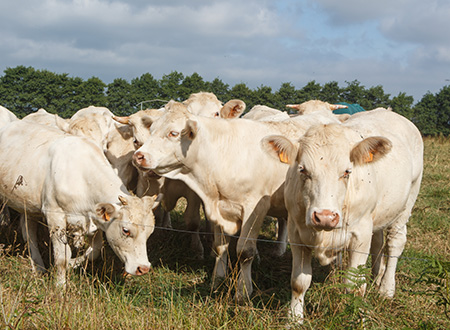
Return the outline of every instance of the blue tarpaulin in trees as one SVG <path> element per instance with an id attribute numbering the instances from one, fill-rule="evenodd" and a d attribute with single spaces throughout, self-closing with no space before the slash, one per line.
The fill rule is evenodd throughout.
<path id="1" fill-rule="evenodd" d="M 359 104 L 351 104 L 344 102 L 333 103 L 335 104 L 344 105 L 348 106 L 348 108 L 334 110 L 333 113 L 336 114 L 349 114 L 351 115 L 356 113 L 359 112 L 365 111 L 364 107 L 363 109 Z"/>

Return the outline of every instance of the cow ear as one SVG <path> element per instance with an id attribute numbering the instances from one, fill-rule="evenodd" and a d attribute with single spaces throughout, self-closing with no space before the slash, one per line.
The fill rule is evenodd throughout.
<path id="1" fill-rule="evenodd" d="M 153 121 L 152 117 L 146 115 L 141 118 L 142 125 L 143 124 L 148 130 L 153 123 Z"/>
<path id="2" fill-rule="evenodd" d="M 361 165 L 375 162 L 382 158 L 389 153 L 392 148 L 392 144 L 390 140 L 386 138 L 377 136 L 367 138 L 357 144 L 352 150 L 350 154 L 350 160 L 356 165 Z"/>
<path id="3" fill-rule="evenodd" d="M 100 203 L 96 205 L 96 215 L 98 219 L 103 221 L 108 222 L 115 216 L 117 211 L 114 205 L 109 203 Z"/>
<path id="4" fill-rule="evenodd" d="M 262 143 L 263 148 L 268 154 L 277 159 L 282 163 L 291 164 L 294 162 L 297 156 L 298 150 L 290 140 L 283 136 L 272 135 L 274 136 L 268 136 L 262 139 L 261 143 Z"/>
<path id="5" fill-rule="evenodd" d="M 220 111 L 220 116 L 221 118 L 230 119 L 236 118 L 240 116 L 244 111 L 246 107 L 246 103 L 241 100 L 235 99 L 229 101 L 224 105 Z"/>
<path id="6" fill-rule="evenodd" d="M 183 137 L 187 137 L 188 139 L 193 140 L 196 136 L 198 132 L 198 124 L 196 121 L 192 120 L 187 120 L 185 128 L 182 130 L 181 134 Z"/>

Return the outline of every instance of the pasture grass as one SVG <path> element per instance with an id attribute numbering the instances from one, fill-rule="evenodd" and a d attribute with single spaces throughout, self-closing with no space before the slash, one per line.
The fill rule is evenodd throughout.
<path id="1" fill-rule="evenodd" d="M 41 252 L 51 271 L 41 276 L 32 272 L 26 247 L 23 243 L 19 229 L 17 215 L 13 214 L 11 224 L 2 227 L 0 238 L 0 325 L 2 329 L 283 329 L 289 326 L 287 312 L 290 300 L 290 283 L 291 257 L 289 249 L 283 257 L 276 258 L 269 255 L 274 243 L 258 242 L 260 260 L 254 263 L 253 274 L 255 291 L 249 304 L 237 304 L 233 298 L 237 274 L 235 269 L 217 289 L 212 289 L 211 275 L 215 260 L 210 253 L 212 237 L 205 229 L 202 238 L 205 248 L 205 260 L 196 260 L 189 248 L 190 238 L 188 233 L 158 229 L 149 239 L 148 249 L 153 268 L 149 274 L 139 277 L 123 276 L 123 267 L 106 244 L 101 258 L 95 262 L 69 272 L 69 280 L 65 291 L 56 287 L 45 227 L 41 229 Z M 306 295 L 306 320 L 301 328 L 308 329 L 450 329 L 450 321 L 446 314 L 442 298 L 449 284 L 443 276 L 440 281 L 423 281 L 430 273 L 431 260 L 437 260 L 443 263 L 450 261 L 450 139 L 442 138 L 425 138 L 425 167 L 422 188 L 409 224 L 407 246 L 398 264 L 396 296 L 392 299 L 383 299 L 369 280 L 365 297 L 346 292 L 342 283 L 346 273 L 336 267 L 322 267 L 313 261 L 313 282 Z M 172 213 L 173 229 L 185 229 L 182 217 L 183 201 Z M 266 240 L 274 239 L 275 227 L 272 221 L 266 220 L 260 238 Z M 231 248 L 231 263 L 235 262 L 234 243 Z M 353 271 L 367 273 L 367 268 Z"/>

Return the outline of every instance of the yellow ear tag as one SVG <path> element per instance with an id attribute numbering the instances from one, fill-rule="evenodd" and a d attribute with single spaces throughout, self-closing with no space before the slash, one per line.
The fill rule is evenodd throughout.
<path id="1" fill-rule="evenodd" d="M 105 221 L 110 221 L 110 215 L 106 212 L 105 212 L 103 217 Z"/>
<path id="2" fill-rule="evenodd" d="M 373 153 L 371 152 L 370 151 L 367 157 L 366 157 L 364 161 L 365 163 L 369 163 L 373 161 Z"/>
<path id="3" fill-rule="evenodd" d="M 284 163 L 288 163 L 288 157 L 285 152 L 281 151 L 279 154 L 279 157 L 280 161 Z"/>

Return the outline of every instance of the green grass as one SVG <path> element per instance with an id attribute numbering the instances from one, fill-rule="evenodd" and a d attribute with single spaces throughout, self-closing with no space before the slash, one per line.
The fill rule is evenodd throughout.
<path id="1" fill-rule="evenodd" d="M 285 329 L 287 322 L 287 312 L 290 300 L 290 284 L 291 256 L 289 250 L 282 258 L 274 258 L 269 255 L 272 243 L 259 242 L 260 262 L 254 263 L 253 276 L 255 290 L 250 304 L 240 305 L 233 300 L 236 271 L 215 290 L 211 289 L 211 275 L 215 261 L 208 252 L 212 236 L 205 234 L 202 238 L 205 248 L 205 260 L 196 260 L 189 248 L 189 235 L 181 232 L 157 230 L 149 239 L 148 249 L 153 268 L 150 273 L 141 277 L 123 277 L 122 265 L 106 244 L 102 258 L 86 267 L 70 271 L 67 289 L 63 292 L 55 287 L 53 270 L 41 276 L 32 273 L 26 248 L 22 241 L 17 219 L 2 229 L 0 236 L 0 325 L 2 329 Z M 396 296 L 392 299 L 382 299 L 370 282 L 366 295 L 362 297 L 346 292 L 342 284 L 343 272 L 332 267 L 322 267 L 313 261 L 313 282 L 306 295 L 306 318 L 303 329 L 450 329 L 450 321 L 445 314 L 443 305 L 439 305 L 439 297 L 446 291 L 436 291 L 446 282 L 418 281 L 421 275 L 430 273 L 429 267 L 433 259 L 443 262 L 450 260 L 450 140 L 442 138 L 426 138 L 425 143 L 425 168 L 422 188 L 408 227 L 408 243 L 398 266 Z M 172 215 L 174 229 L 185 229 L 182 219 L 182 202 Z M 47 234 L 44 227 L 41 231 L 43 238 L 41 249 L 45 260 L 51 266 Z M 272 222 L 266 220 L 260 238 L 273 239 L 275 228 Z M 235 261 L 235 253 L 231 249 L 232 261 Z"/>

